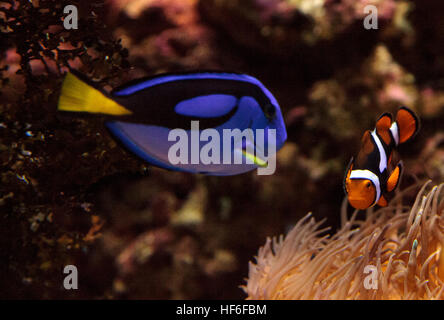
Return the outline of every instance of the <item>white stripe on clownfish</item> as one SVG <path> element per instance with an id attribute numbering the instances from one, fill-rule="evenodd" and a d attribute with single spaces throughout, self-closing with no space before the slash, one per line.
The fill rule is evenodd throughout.
<path id="1" fill-rule="evenodd" d="M 396 147 L 399 143 L 399 131 L 398 126 L 396 122 L 393 122 L 390 128 L 390 130 L 395 141 L 395 142 Z"/>
<path id="2" fill-rule="evenodd" d="M 375 187 L 376 191 L 376 195 L 374 203 L 378 202 L 381 195 L 381 190 L 379 178 L 378 176 L 369 170 L 352 170 L 350 174 L 349 179 L 367 179 L 371 181 Z"/>
<path id="3" fill-rule="evenodd" d="M 387 158 L 386 153 L 380 140 L 376 133 L 376 129 L 374 129 L 371 133 L 372 136 L 378 148 L 379 153 L 380 157 L 379 168 L 381 174 L 387 167 Z"/>

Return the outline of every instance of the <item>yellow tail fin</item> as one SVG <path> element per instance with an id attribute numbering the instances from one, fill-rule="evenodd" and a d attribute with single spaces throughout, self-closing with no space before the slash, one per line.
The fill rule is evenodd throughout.
<path id="1" fill-rule="evenodd" d="M 58 104 L 58 110 L 64 111 L 77 112 L 99 113 L 111 115 L 125 115 L 132 114 L 132 112 L 105 95 L 100 91 L 81 80 L 71 73 L 68 73 L 64 80 Z"/>

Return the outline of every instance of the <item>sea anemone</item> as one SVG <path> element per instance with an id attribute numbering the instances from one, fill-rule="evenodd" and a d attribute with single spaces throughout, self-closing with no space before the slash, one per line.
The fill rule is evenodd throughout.
<path id="1" fill-rule="evenodd" d="M 267 239 L 265 245 L 260 249 L 255 263 L 250 262 L 247 283 L 243 288 L 248 295 L 247 299 L 444 299 L 444 200 L 441 194 L 444 184 L 429 189 L 430 180 L 420 190 L 412 207 L 401 206 L 401 199 L 406 190 L 396 196 L 389 206 L 367 213 L 365 220 L 361 221 L 356 220 L 358 211 L 354 212 L 350 219 L 346 218 L 346 202 L 341 209 L 342 227 L 332 236 L 324 235 L 329 228 L 319 229 L 323 221 L 316 222 L 310 213 L 298 222 L 286 237 Z"/>

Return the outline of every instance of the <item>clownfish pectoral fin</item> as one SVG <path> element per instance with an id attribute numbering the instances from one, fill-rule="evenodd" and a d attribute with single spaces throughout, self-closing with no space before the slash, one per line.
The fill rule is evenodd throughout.
<path id="1" fill-rule="evenodd" d="M 420 125 L 419 119 L 415 113 L 411 110 L 406 107 L 401 107 L 398 111 L 396 117 L 396 122 L 398 126 L 399 134 L 399 143 L 405 142 L 414 136 L 418 132 Z"/>
<path id="2" fill-rule="evenodd" d="M 381 196 L 378 202 L 377 203 L 378 205 L 382 207 L 386 207 L 388 204 L 387 200 L 383 197 L 385 196 Z"/>
<path id="3" fill-rule="evenodd" d="M 345 194 L 347 194 L 346 185 L 347 180 L 349 179 L 352 170 L 353 164 L 353 162 L 354 158 L 352 157 L 347 167 L 346 174 L 344 177 L 343 186 Z"/>
<path id="4" fill-rule="evenodd" d="M 391 137 L 389 132 L 393 121 L 392 116 L 390 113 L 383 113 L 379 118 L 376 123 L 376 130 L 378 134 L 387 145 L 389 145 L 391 140 Z"/>
<path id="5" fill-rule="evenodd" d="M 386 188 L 388 192 L 390 192 L 394 190 L 398 185 L 400 181 L 400 179 L 402 175 L 403 169 L 403 164 L 401 160 L 397 165 L 396 167 L 390 175 L 388 179 L 387 180 L 387 184 Z"/>
<path id="6" fill-rule="evenodd" d="M 132 113 L 132 112 L 119 104 L 100 90 L 96 88 L 93 84 L 88 82 L 78 73 L 69 72 L 64 79 L 58 104 L 58 110 L 62 111 L 77 112 L 98 113 L 110 115 L 127 115 Z"/>

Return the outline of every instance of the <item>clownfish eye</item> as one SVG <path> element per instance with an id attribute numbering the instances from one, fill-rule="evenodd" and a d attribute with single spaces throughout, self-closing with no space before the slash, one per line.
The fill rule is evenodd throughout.
<path id="1" fill-rule="evenodd" d="M 270 104 L 266 104 L 264 107 L 264 113 L 266 117 L 270 120 L 275 117 L 276 111 L 276 107 L 274 105 Z"/>
<path id="2" fill-rule="evenodd" d="M 370 188 L 371 186 L 371 182 L 369 181 L 367 181 L 365 185 L 366 185 L 366 188 Z"/>

